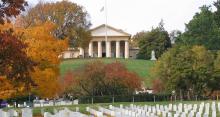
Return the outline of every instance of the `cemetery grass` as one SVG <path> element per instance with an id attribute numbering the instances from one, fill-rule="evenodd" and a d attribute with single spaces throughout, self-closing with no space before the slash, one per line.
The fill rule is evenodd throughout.
<path id="1" fill-rule="evenodd" d="M 61 76 L 64 76 L 65 73 L 71 70 L 74 70 L 83 66 L 84 64 L 98 60 L 103 62 L 106 63 L 119 62 L 123 63 L 127 68 L 130 71 L 135 72 L 142 78 L 145 83 L 147 87 L 151 87 L 153 85 L 151 84 L 153 79 L 150 77 L 150 73 L 149 73 L 154 64 L 154 61 L 147 60 L 131 59 L 124 59 L 102 58 L 98 59 L 98 58 L 96 59 L 71 59 L 63 60 L 60 65 L 60 70 Z"/>
<path id="2" fill-rule="evenodd" d="M 75 105 L 65 106 L 43 107 L 44 111 L 47 112 L 53 113 L 53 109 L 61 110 L 65 108 L 67 108 L 73 111 L 75 111 L 76 107 L 79 107 L 79 110 L 81 113 L 88 114 L 90 113 L 86 112 L 86 107 L 89 107 L 97 110 L 99 106 L 106 108 L 108 108 L 110 104 L 111 105 L 119 107 L 121 103 L 122 104 L 124 105 L 122 106 L 129 106 L 131 104 L 139 105 L 140 106 L 149 105 L 153 106 L 157 104 L 163 105 L 167 105 L 172 103 L 173 104 L 177 104 L 181 103 L 186 104 L 200 104 L 202 102 L 209 103 L 213 102 L 211 100 L 209 101 L 179 101 L 173 102 L 169 101 L 155 102 L 134 102 L 136 103 L 129 102 L 125 102 L 109 103 L 105 103 L 89 104 L 83 104 Z M 43 108 L 39 107 L 35 107 L 37 108 L 33 108 L 33 113 L 34 117 L 41 117 L 41 109 Z M 220 114 L 218 110 L 217 113 L 217 117 L 220 117 Z M 16 109 L 16 110 L 21 111 L 20 109 Z M 211 108 L 210 111 L 211 113 Z"/>

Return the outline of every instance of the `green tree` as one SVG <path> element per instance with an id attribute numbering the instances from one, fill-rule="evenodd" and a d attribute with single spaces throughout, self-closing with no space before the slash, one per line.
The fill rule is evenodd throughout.
<path id="1" fill-rule="evenodd" d="M 182 32 L 178 30 L 175 30 L 171 31 L 171 32 L 169 36 L 170 36 L 171 43 L 174 44 L 175 44 L 175 43 L 178 39 L 182 33 Z"/>
<path id="2" fill-rule="evenodd" d="M 138 58 L 145 59 L 150 59 L 151 55 L 151 51 L 154 50 L 156 54 L 156 58 L 159 58 L 163 53 L 165 51 L 169 48 L 171 47 L 171 43 L 170 38 L 168 32 L 164 29 L 163 25 L 164 25 L 162 20 L 159 24 L 160 25 L 156 28 L 151 30 L 150 32 L 140 33 L 142 35 L 137 35 L 139 43 L 138 41 L 138 43 L 140 50 L 138 54 Z"/>
<path id="3" fill-rule="evenodd" d="M 214 17 L 216 24 L 217 22 L 218 27 L 220 27 L 220 0 L 216 0 L 218 1 L 214 2 L 214 6 L 215 6 L 217 10 L 214 12 Z"/>
<path id="4" fill-rule="evenodd" d="M 217 57 L 214 62 L 214 70 L 213 77 L 211 77 L 211 79 L 208 85 L 209 85 L 211 92 L 218 90 L 220 90 L 220 50 L 217 54 Z"/>
<path id="5" fill-rule="evenodd" d="M 214 61 L 213 55 L 202 46 L 196 46 L 192 47 L 188 46 L 177 46 L 164 53 L 161 58 L 157 61 L 153 71 L 154 77 L 159 79 L 164 83 L 165 89 L 166 91 L 170 92 L 174 90 L 181 93 L 186 95 L 189 91 L 193 95 L 200 95 L 205 94 L 206 91 L 208 91 L 208 84 L 212 75 L 213 71 L 213 59 Z"/>
<path id="6" fill-rule="evenodd" d="M 47 22 L 48 20 L 52 22 L 57 25 L 57 27 L 53 33 L 56 38 L 63 39 L 67 38 L 69 39 L 69 43 L 71 47 L 83 47 L 83 48 L 87 47 L 91 38 L 89 28 L 91 25 L 88 14 L 84 9 L 83 7 L 76 4 L 72 2 L 66 1 L 59 1 L 61 2 L 49 3 L 41 3 L 43 2 L 38 3 L 35 7 L 29 9 L 28 13 L 27 14 L 22 16 L 20 20 L 23 20 L 19 22 L 23 22 L 22 26 L 26 27 L 33 26 Z"/>
<path id="7" fill-rule="evenodd" d="M 195 14 L 192 20 L 187 24 L 186 25 L 186 32 L 185 32 L 182 34 L 180 39 L 178 39 L 178 43 L 180 44 L 191 45 L 202 45 L 206 47 L 207 49 L 212 50 L 219 50 L 220 48 L 220 28 L 218 28 L 218 26 L 215 20 L 214 13 L 211 11 L 210 6 L 203 6 L 199 9 L 201 10 L 200 12 Z"/>
<path id="8" fill-rule="evenodd" d="M 144 37 L 144 35 L 148 32 L 144 31 L 143 31 L 136 33 L 130 40 L 130 45 L 133 47 L 138 47 L 138 43 L 140 40 L 140 39 Z"/>

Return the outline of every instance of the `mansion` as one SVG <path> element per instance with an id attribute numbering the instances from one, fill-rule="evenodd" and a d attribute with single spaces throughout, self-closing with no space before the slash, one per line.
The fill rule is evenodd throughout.
<path id="1" fill-rule="evenodd" d="M 131 49 L 129 46 L 129 40 L 131 37 L 131 35 L 119 29 L 103 24 L 95 28 L 90 30 L 91 32 L 92 38 L 89 44 L 89 47 L 84 50 L 85 49 L 79 48 L 77 49 L 69 48 L 67 51 L 63 52 L 62 56 L 64 59 L 73 58 L 90 58 L 88 57 L 95 58 L 105 58 L 103 57 L 110 58 L 136 58 L 136 55 L 138 51 L 138 49 Z M 107 39 L 106 37 L 107 34 Z"/>

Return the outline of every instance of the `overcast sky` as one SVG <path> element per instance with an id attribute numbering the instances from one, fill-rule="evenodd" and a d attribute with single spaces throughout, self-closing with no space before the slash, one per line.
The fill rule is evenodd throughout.
<path id="1" fill-rule="evenodd" d="M 107 0 L 108 21 L 108 25 L 121 29 L 131 34 L 135 34 L 143 30 L 151 30 L 151 28 L 157 26 L 161 19 L 163 19 L 165 24 L 165 29 L 169 31 L 169 32 L 176 29 L 184 31 L 185 27 L 185 23 L 188 23 L 192 18 L 195 13 L 199 11 L 199 7 L 203 5 L 211 5 L 215 0 Z M 105 17 L 104 12 L 100 12 L 100 9 L 104 6 L 105 0 L 68 0 L 74 2 L 82 6 L 87 10 L 90 15 L 92 24 L 92 28 L 105 23 Z M 39 0 L 27 0 L 30 5 L 35 5 Z M 46 1 L 61 1 L 59 0 L 43 0 Z"/>

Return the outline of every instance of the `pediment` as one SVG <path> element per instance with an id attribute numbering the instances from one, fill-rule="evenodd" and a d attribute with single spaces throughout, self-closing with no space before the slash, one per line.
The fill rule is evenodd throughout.
<path id="1" fill-rule="evenodd" d="M 131 35 L 119 29 L 114 28 L 110 26 L 106 25 L 106 28 L 104 23 L 103 25 L 101 25 L 95 28 L 90 30 L 91 31 L 91 35 L 94 37 L 102 37 L 106 35 L 106 31 L 107 32 L 107 36 L 117 36 L 115 37 L 119 36 L 130 37 Z"/>

